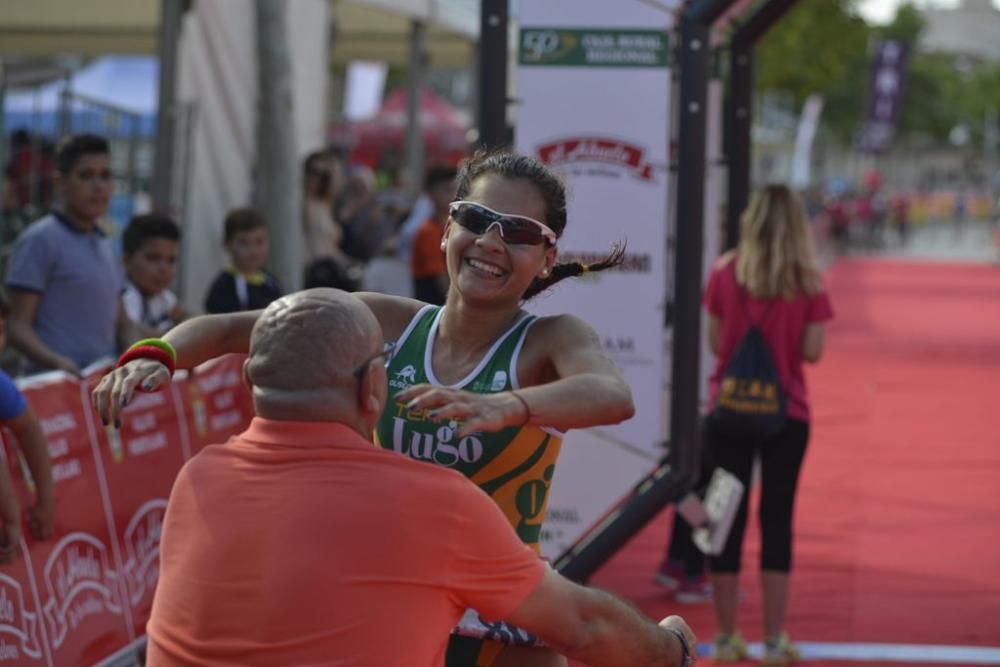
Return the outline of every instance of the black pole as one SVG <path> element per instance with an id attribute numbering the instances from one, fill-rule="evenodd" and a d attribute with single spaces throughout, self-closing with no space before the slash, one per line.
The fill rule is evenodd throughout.
<path id="1" fill-rule="evenodd" d="M 730 50 L 730 74 L 728 102 L 725 111 L 725 127 L 729 138 L 726 142 L 728 171 L 727 215 L 725 229 L 725 249 L 734 249 L 738 243 L 740 217 L 747 204 L 749 197 L 751 165 L 751 150 L 753 67 L 752 48 L 739 47 L 734 40 Z"/>
<path id="2" fill-rule="evenodd" d="M 505 147 L 509 142 L 507 127 L 507 70 L 508 0 L 482 0 L 480 14 L 479 66 L 478 89 L 478 125 L 479 133 L 478 146 L 489 149 Z"/>
<path id="3" fill-rule="evenodd" d="M 680 94 L 679 159 L 677 211 L 677 253 L 675 276 L 676 327 L 674 332 L 670 440 L 670 459 L 638 484 L 631 494 L 556 560 L 556 567 L 564 576 L 577 581 L 585 581 L 667 505 L 681 495 L 692 483 L 697 464 L 701 273 L 705 157 L 706 103 L 710 64 L 710 27 L 733 0 L 695 0 L 682 14 L 680 24 Z"/>
<path id="4" fill-rule="evenodd" d="M 158 88 L 159 102 L 158 107 L 151 198 L 155 209 L 173 215 L 174 192 L 175 132 L 177 119 L 176 98 L 176 81 L 178 50 L 182 20 L 188 4 L 187 0 L 162 0 L 159 33 L 159 77 Z"/>
<path id="5" fill-rule="evenodd" d="M 726 146 L 729 169 L 725 248 L 730 249 L 735 248 L 739 239 L 739 219 L 749 200 L 752 168 L 752 136 L 753 49 L 758 40 L 795 4 L 796 0 L 770 0 L 756 11 L 733 35 L 730 46 L 729 101 L 726 108 L 725 126 L 727 135 Z"/>

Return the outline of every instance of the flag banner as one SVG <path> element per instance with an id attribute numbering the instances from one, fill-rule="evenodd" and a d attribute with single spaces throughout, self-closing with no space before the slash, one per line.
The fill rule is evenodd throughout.
<path id="1" fill-rule="evenodd" d="M 895 138 L 909 62 L 909 51 L 906 43 L 896 40 L 884 40 L 876 43 L 873 54 L 867 115 L 860 137 L 860 148 L 865 151 L 877 153 L 886 151 L 890 148 Z"/>

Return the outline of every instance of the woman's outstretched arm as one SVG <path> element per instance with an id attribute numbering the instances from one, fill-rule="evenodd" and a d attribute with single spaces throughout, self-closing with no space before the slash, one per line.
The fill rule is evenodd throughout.
<path id="1" fill-rule="evenodd" d="M 199 316 L 185 321 L 167 332 L 162 338 L 171 344 L 177 352 L 176 367 L 190 369 L 210 359 L 229 353 L 244 353 L 248 351 L 251 331 L 262 310 L 235 313 Z M 146 390 L 153 390 L 170 381 L 169 371 L 162 363 L 151 359 L 136 359 L 108 373 L 92 392 L 93 405 L 105 424 L 118 423 L 121 410 L 132 398 L 137 387 L 141 385 Z"/>

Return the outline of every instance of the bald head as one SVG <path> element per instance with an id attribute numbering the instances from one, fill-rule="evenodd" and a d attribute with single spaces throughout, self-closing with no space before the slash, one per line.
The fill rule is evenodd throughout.
<path id="1" fill-rule="evenodd" d="M 332 391 L 354 392 L 352 371 L 365 360 L 382 347 L 382 333 L 378 322 L 368 307 L 356 297 L 336 289 L 318 288 L 295 293 L 273 302 L 258 319 L 252 332 L 249 357 L 246 364 L 246 374 L 253 387 L 255 400 L 279 404 L 330 403 Z"/>

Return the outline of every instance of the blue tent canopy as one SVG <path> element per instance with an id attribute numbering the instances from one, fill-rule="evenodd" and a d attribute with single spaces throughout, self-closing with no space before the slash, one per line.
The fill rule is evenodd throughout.
<path id="1" fill-rule="evenodd" d="M 140 56 L 104 56 L 76 72 L 70 77 L 69 90 L 76 96 L 92 100 L 127 113 L 122 115 L 105 113 L 96 105 L 75 99 L 71 107 L 72 129 L 77 132 L 88 131 L 126 136 L 151 137 L 155 131 L 155 121 L 158 103 L 158 61 L 156 57 Z M 59 127 L 62 94 L 67 84 L 61 80 L 47 83 L 33 89 L 10 89 L 4 99 L 5 127 L 9 131 L 21 128 L 42 134 L 55 135 Z M 119 127 L 108 128 L 109 117 L 117 119 Z"/>

